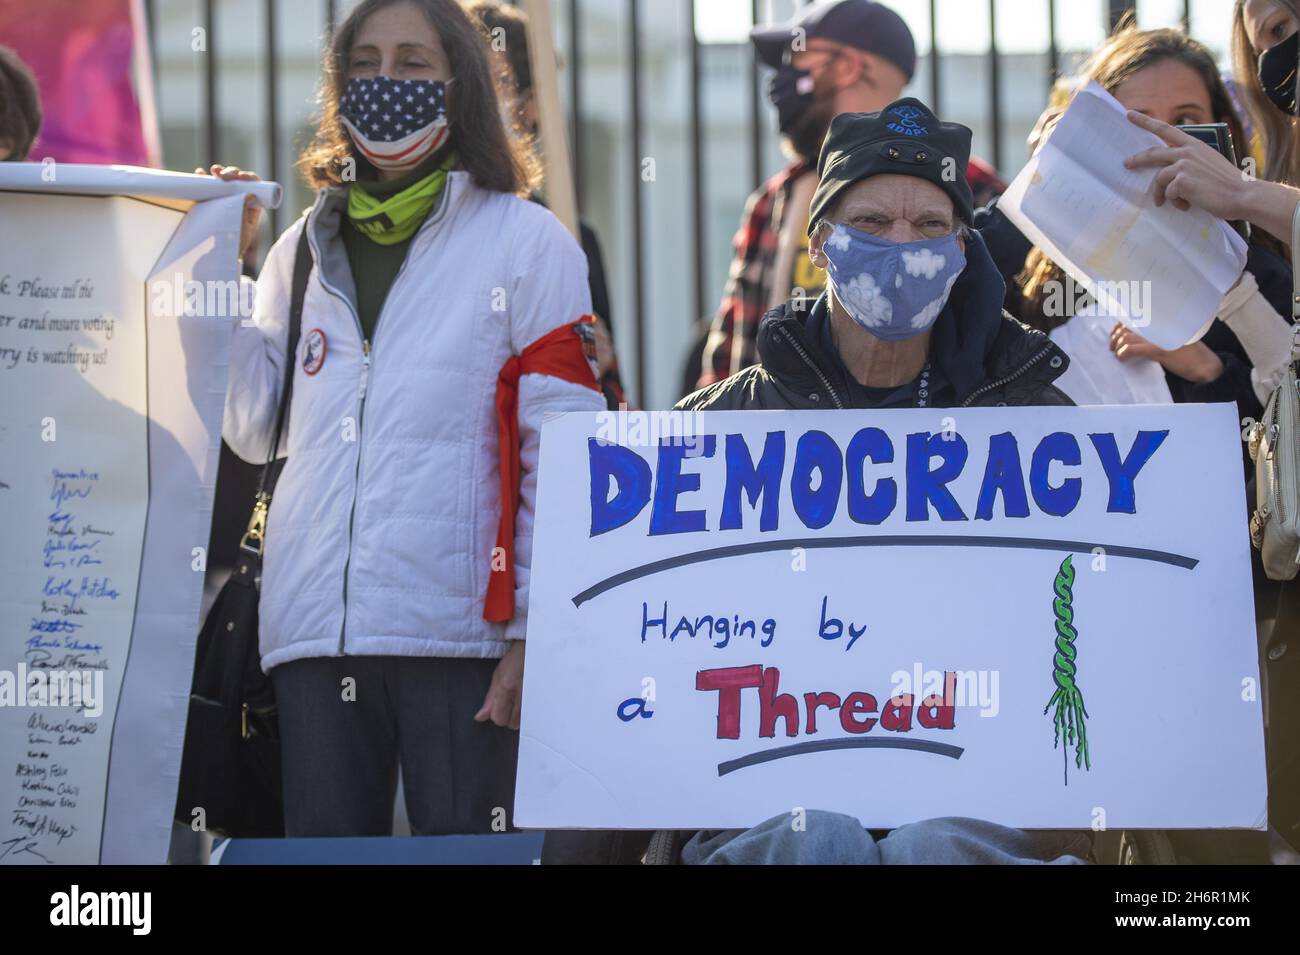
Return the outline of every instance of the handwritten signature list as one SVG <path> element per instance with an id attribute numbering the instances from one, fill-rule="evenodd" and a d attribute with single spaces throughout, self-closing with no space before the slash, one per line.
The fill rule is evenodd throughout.
<path id="1" fill-rule="evenodd" d="M 54 703 L 63 690 L 79 704 L 71 708 L 32 707 L 25 721 L 26 745 L 14 770 L 18 784 L 17 799 L 9 808 L 11 830 L 0 842 L 0 858 L 27 855 L 50 863 L 56 860 L 51 852 L 77 833 L 83 783 L 73 753 L 104 729 L 94 710 L 102 710 L 102 696 L 96 697 L 93 671 L 109 669 L 103 645 L 93 639 L 97 611 L 114 605 L 123 596 L 103 570 L 104 550 L 117 532 L 111 527 L 96 523 L 86 513 L 99 483 L 99 475 L 91 470 L 53 470 L 50 475 L 49 510 L 39 560 L 44 576 L 34 603 L 40 609 L 30 617 L 23 657 L 26 671 L 22 683 L 28 702 L 39 701 L 44 687 L 45 702 Z"/>

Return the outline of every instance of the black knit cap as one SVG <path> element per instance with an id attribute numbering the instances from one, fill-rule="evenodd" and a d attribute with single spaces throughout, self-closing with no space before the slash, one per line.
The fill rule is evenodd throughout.
<path id="1" fill-rule="evenodd" d="M 896 101 L 878 113 L 841 113 L 833 119 L 818 161 L 819 182 L 810 207 L 809 234 L 831 209 L 842 192 L 861 180 L 880 174 L 912 175 L 932 182 L 948 194 L 961 221 L 969 225 L 973 217 L 973 194 L 966 177 L 972 138 L 972 130 L 961 124 L 941 122 L 925 104 L 911 97 Z"/>

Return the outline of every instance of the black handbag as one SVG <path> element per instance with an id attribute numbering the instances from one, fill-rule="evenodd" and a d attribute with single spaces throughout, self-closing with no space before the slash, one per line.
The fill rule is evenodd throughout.
<path id="1" fill-rule="evenodd" d="M 258 606 L 264 542 L 271 495 L 279 469 L 275 462 L 291 398 L 294 367 L 305 289 L 312 262 L 305 223 L 295 257 L 283 384 L 272 442 L 259 481 L 252 515 L 239 549 L 235 568 L 210 609 L 199 634 L 174 818 L 181 824 L 232 837 L 269 838 L 284 836 L 281 758 L 277 713 L 272 681 L 261 669 L 258 634 Z"/>

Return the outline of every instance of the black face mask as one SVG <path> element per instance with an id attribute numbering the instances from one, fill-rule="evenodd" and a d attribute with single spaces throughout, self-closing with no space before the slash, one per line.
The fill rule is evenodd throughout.
<path id="1" fill-rule="evenodd" d="M 1292 116 L 1297 115 L 1296 88 L 1297 63 L 1300 58 L 1300 32 L 1292 34 L 1289 38 L 1262 53 L 1259 57 L 1257 75 L 1263 91 L 1277 109 Z"/>
<path id="2" fill-rule="evenodd" d="M 811 71 L 797 68 L 783 63 L 769 80 L 768 89 L 768 97 L 778 113 L 778 125 L 782 134 L 789 134 L 814 100 L 814 79 Z"/>

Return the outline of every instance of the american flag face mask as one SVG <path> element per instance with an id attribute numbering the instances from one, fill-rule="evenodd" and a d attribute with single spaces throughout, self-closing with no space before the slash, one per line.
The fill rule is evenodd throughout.
<path id="1" fill-rule="evenodd" d="M 368 78 L 355 78 L 348 81 L 340 103 L 341 117 L 357 149 L 376 168 L 393 171 L 413 169 L 444 143 L 449 133 L 446 106 L 446 83 L 436 80 L 397 80 L 384 75 Z"/>

